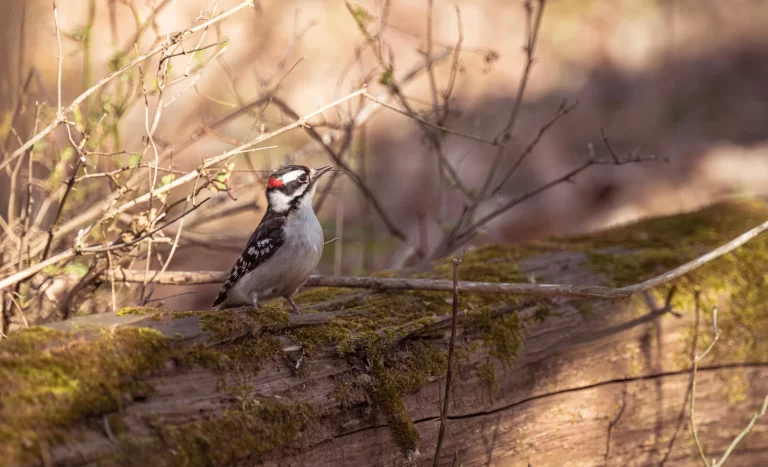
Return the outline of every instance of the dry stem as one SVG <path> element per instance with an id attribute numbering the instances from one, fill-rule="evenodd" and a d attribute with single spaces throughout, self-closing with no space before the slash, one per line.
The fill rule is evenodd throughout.
<path id="1" fill-rule="evenodd" d="M 454 258 L 452 263 L 453 265 L 453 293 L 452 306 L 451 331 L 448 352 L 448 359 L 443 406 L 441 413 L 440 425 L 436 449 L 434 456 L 433 467 L 439 467 L 440 453 L 441 447 L 444 436 L 450 397 L 450 393 L 453 369 L 453 361 L 457 326 L 458 304 L 459 299 L 458 295 L 459 291 L 458 280 L 458 268 L 463 260 Z"/>

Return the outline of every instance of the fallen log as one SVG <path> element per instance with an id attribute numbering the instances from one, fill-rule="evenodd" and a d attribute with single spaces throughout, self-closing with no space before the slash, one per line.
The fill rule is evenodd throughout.
<path id="1" fill-rule="evenodd" d="M 175 311 L 129 307 L 118 313 L 80 317 L 43 328 L 30 328 L 0 342 L 0 459 L 8 465 L 263 465 L 360 466 L 431 465 L 437 439 L 446 365 L 446 324 L 451 308 L 450 293 L 438 291 L 376 291 L 365 294 L 347 289 L 317 288 L 301 293 L 296 302 L 314 312 L 289 317 L 279 301 L 258 311 Z M 758 408 L 768 390 L 768 239 L 760 237 L 737 250 L 677 280 L 646 293 L 619 300 L 523 297 L 512 294 L 461 294 L 457 360 L 440 465 L 451 465 L 455 456 L 461 465 L 698 465 L 700 460 L 690 432 L 689 398 L 691 357 L 707 346 L 712 337 L 711 307 L 718 304 L 721 336 L 710 357 L 699 365 L 695 423 L 708 456 L 720 456 Z M 728 203 L 694 213 L 649 220 L 585 237 L 551 240 L 513 247 L 486 246 L 467 253 L 459 272 L 462 281 L 529 282 L 619 287 L 644 280 L 688 261 L 768 218 L 768 206 L 749 203 Z M 728 465 L 758 465 L 768 460 L 768 430 L 754 428 L 734 450 Z M 450 279 L 450 260 L 437 264 L 424 278 Z"/>

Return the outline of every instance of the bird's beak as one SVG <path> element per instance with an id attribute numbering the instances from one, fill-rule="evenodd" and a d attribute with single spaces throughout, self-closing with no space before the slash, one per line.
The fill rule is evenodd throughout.
<path id="1" fill-rule="evenodd" d="M 311 173 L 311 176 L 313 180 L 318 178 L 325 173 L 331 170 L 334 167 L 329 165 L 324 167 L 314 169 L 310 169 Z"/>

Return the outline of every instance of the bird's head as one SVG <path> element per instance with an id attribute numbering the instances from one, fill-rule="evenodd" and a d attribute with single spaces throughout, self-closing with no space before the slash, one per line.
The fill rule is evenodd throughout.
<path id="1" fill-rule="evenodd" d="M 316 183 L 320 176 L 332 169 L 332 165 L 315 169 L 300 165 L 289 165 L 281 168 L 273 173 L 268 180 L 266 193 L 268 202 L 268 209 L 277 213 L 286 213 L 292 210 L 307 206 L 311 208 L 312 199 L 316 188 Z"/>

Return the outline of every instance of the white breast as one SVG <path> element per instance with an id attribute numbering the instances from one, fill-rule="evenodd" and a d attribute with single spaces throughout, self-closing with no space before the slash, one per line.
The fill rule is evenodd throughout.
<path id="1" fill-rule="evenodd" d="M 274 255 L 254 270 L 244 276 L 232 290 L 236 297 L 246 300 L 253 293 L 259 295 L 259 301 L 275 297 L 291 295 L 297 291 L 314 271 L 321 258 L 324 244 L 324 236 L 320 224 L 311 206 L 301 207 L 290 215 L 284 227 L 284 242 Z"/>

